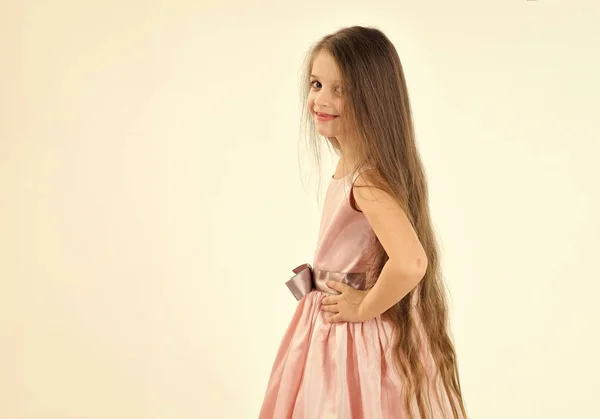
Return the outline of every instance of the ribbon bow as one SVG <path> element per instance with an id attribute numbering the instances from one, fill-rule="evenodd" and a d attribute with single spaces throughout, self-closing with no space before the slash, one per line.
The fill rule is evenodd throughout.
<path id="1" fill-rule="evenodd" d="M 304 264 L 295 268 L 293 271 L 295 275 L 286 282 L 287 287 L 298 301 L 315 289 L 316 290 L 331 294 L 339 294 L 339 292 L 327 287 L 326 283 L 330 280 L 344 283 L 356 289 L 366 289 L 366 274 L 361 272 L 351 273 L 336 272 L 317 269 L 313 269 L 309 264 Z"/>
<path id="2" fill-rule="evenodd" d="M 292 269 L 295 275 L 289 280 L 285 283 L 298 302 L 306 295 L 312 291 L 314 287 L 313 270 L 309 264 L 304 264 Z"/>

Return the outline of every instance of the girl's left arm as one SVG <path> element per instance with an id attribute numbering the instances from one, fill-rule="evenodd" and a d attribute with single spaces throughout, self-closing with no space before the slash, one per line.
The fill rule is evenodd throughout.
<path id="1" fill-rule="evenodd" d="M 379 316 L 402 299 L 419 283 L 424 276 L 427 268 L 427 257 L 414 229 L 405 212 L 391 196 L 382 190 L 370 186 L 363 181 L 361 175 L 356 181 L 355 185 L 360 187 L 352 189 L 357 206 L 364 214 L 389 258 L 382 270 L 374 286 L 366 295 L 360 304 L 359 309 L 360 317 L 365 321 Z"/>

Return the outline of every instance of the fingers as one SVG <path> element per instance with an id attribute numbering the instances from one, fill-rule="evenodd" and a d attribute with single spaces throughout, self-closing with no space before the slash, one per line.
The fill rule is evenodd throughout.
<path id="1" fill-rule="evenodd" d="M 324 297 L 321 301 L 322 306 L 322 310 L 329 313 L 334 313 L 330 316 L 326 318 L 329 323 L 336 323 L 345 321 L 344 316 L 340 311 L 340 306 L 339 304 L 344 298 L 343 294 L 349 286 L 340 282 L 334 281 L 329 281 L 325 284 L 332 289 L 340 292 L 340 295 L 331 295 Z"/>
<path id="2" fill-rule="evenodd" d="M 339 302 L 340 298 L 340 296 L 334 295 L 335 296 L 330 296 L 324 297 L 321 301 L 322 304 L 325 305 L 337 304 Z"/>
<path id="3" fill-rule="evenodd" d="M 342 293 L 347 290 L 348 287 L 349 289 L 349 286 L 341 282 L 337 281 L 327 281 L 326 283 L 327 287 L 339 292 Z"/>
<path id="4" fill-rule="evenodd" d="M 337 304 L 333 304 L 331 305 L 324 305 L 322 308 L 322 310 L 328 312 L 337 313 L 339 312 L 339 308 Z"/>

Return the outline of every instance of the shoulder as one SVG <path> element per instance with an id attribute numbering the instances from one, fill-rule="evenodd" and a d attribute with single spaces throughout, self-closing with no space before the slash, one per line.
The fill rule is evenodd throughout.
<path id="1" fill-rule="evenodd" d="M 396 200 L 388 191 L 389 190 L 388 183 L 373 169 L 367 169 L 358 174 L 352 185 L 352 194 L 358 210 L 365 212 L 379 211 L 387 207 L 398 207 Z"/>

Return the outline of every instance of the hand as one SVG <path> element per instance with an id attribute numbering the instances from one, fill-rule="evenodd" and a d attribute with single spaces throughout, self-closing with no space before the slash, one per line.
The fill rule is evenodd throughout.
<path id="1" fill-rule="evenodd" d="M 363 318 L 362 308 L 361 304 L 368 291 L 357 290 L 346 284 L 336 281 L 329 281 L 325 284 L 330 288 L 339 292 L 342 294 L 328 296 L 322 299 L 323 310 L 334 314 L 328 318 L 329 323 L 344 322 L 363 322 L 369 319 Z"/>

